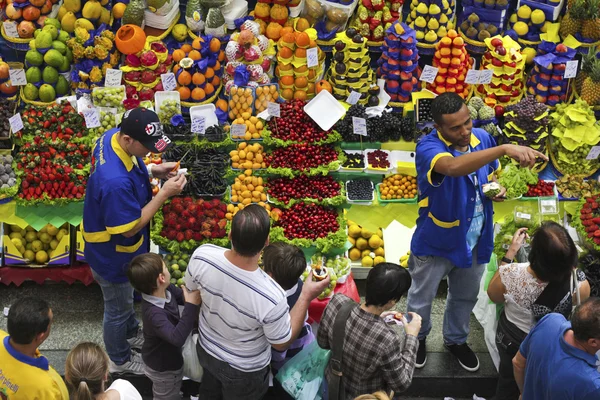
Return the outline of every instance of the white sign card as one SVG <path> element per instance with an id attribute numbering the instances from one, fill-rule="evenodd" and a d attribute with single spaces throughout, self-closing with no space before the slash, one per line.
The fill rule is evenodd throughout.
<path id="1" fill-rule="evenodd" d="M 353 125 L 353 133 L 359 135 L 363 136 L 367 136 L 367 134 L 366 119 L 358 117 L 352 117 Z"/>
<path id="2" fill-rule="evenodd" d="M 14 86 L 23 86 L 27 84 L 27 82 L 25 72 L 23 69 L 9 69 L 9 77 L 11 81 L 11 85 Z"/>
<path id="3" fill-rule="evenodd" d="M 84 109 L 83 114 L 86 124 L 86 128 L 90 129 L 92 128 L 96 128 L 101 126 L 100 121 L 98 110 L 95 108 Z"/>
<path id="4" fill-rule="evenodd" d="M 164 91 L 172 91 L 176 90 L 176 84 L 175 75 L 172 73 L 164 73 L 166 74 L 161 74 L 161 80 L 163 87 Z"/>
<path id="5" fill-rule="evenodd" d="M 571 61 L 567 61 L 566 66 L 566 68 L 564 74 L 564 78 L 566 79 L 575 77 L 577 75 L 578 65 L 578 60 L 573 60 Z"/>
<path id="6" fill-rule="evenodd" d="M 191 119 L 191 132 L 193 133 L 200 134 L 204 134 L 206 129 L 206 122 L 205 117 L 201 116 L 199 116 Z"/>
<path id="7" fill-rule="evenodd" d="M 19 36 L 17 28 L 17 25 L 15 21 L 8 21 L 8 20 L 3 22 L 3 25 L 5 33 L 10 37 L 18 38 Z"/>
<path id="8" fill-rule="evenodd" d="M 232 124 L 231 127 L 231 136 L 237 137 L 245 135 L 247 127 L 245 124 Z"/>
<path id="9" fill-rule="evenodd" d="M 19 131 L 24 127 L 22 119 L 20 113 L 18 113 L 13 116 L 9 118 L 9 122 L 12 132 L 15 133 Z"/>
<path id="10" fill-rule="evenodd" d="M 361 98 L 361 94 L 359 93 L 360 92 L 352 91 L 346 100 L 347 103 L 353 105 L 357 103 L 360 99 Z"/>
<path id="11" fill-rule="evenodd" d="M 271 116 L 280 118 L 280 106 L 278 103 L 268 102 L 267 106 L 268 114 Z"/>
<path id="12" fill-rule="evenodd" d="M 108 87 L 112 87 L 119 86 L 121 85 L 122 75 L 122 71 L 117 69 L 108 69 L 106 70 L 105 81 L 105 86 Z"/>
<path id="13" fill-rule="evenodd" d="M 493 74 L 493 70 L 489 69 L 485 69 L 480 71 L 478 84 L 490 84 L 492 80 Z"/>
<path id="14" fill-rule="evenodd" d="M 428 65 L 426 65 L 423 69 L 421 75 L 419 79 L 428 83 L 433 83 L 438 73 L 438 68 Z"/>
<path id="15" fill-rule="evenodd" d="M 318 66 L 318 50 L 315 46 L 314 48 L 310 48 L 306 50 L 307 60 L 307 67 L 310 68 L 317 66 Z"/>
<path id="16" fill-rule="evenodd" d="M 600 154 L 600 146 L 593 146 L 590 151 L 586 157 L 587 160 L 592 160 L 597 159 Z"/>

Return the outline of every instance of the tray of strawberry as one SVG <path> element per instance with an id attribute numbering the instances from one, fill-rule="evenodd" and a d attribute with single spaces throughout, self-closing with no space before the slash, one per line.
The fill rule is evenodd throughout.
<path id="1" fill-rule="evenodd" d="M 386 150 L 367 150 L 365 153 L 367 168 L 365 172 L 369 173 L 378 174 L 385 174 L 389 173 L 393 169 L 390 162 L 391 157 L 391 153 Z"/>
<path id="2" fill-rule="evenodd" d="M 596 194 L 588 198 L 580 200 L 576 213 L 580 217 L 573 219 L 572 224 L 576 229 L 580 238 L 580 242 L 593 250 L 600 251 L 600 210 L 599 195 Z"/>
<path id="3" fill-rule="evenodd" d="M 274 222 L 271 232 L 270 237 L 271 242 L 283 241 L 301 247 L 307 248 L 315 246 L 317 250 L 325 253 L 334 248 L 341 248 L 345 245 L 347 238 L 345 229 L 346 225 L 345 221 L 343 217 L 336 208 L 323 206 L 312 203 L 297 203 L 287 209 L 283 209 L 278 221 Z"/>
<path id="4" fill-rule="evenodd" d="M 343 139 L 337 132 L 330 130 L 325 131 L 320 128 L 304 110 L 306 102 L 302 100 L 291 100 L 280 104 L 280 118 L 271 118 L 266 125 L 262 135 L 265 144 L 282 147 L 300 143 L 319 144 L 319 145 L 338 142 Z"/>
<path id="5" fill-rule="evenodd" d="M 227 205 L 218 199 L 206 200 L 189 196 L 183 197 L 179 196 L 173 198 L 164 205 L 154 217 L 151 233 L 151 238 L 153 242 L 172 253 L 180 251 L 194 251 L 197 247 L 206 242 L 223 246 L 228 244 L 226 228 L 228 223 L 225 215 L 227 211 Z"/>
<path id="6" fill-rule="evenodd" d="M 333 206 L 342 205 L 345 201 L 345 189 L 343 183 L 336 180 L 329 175 L 323 176 L 312 176 L 300 175 L 292 178 L 284 177 L 268 179 L 266 184 L 268 196 L 268 201 L 280 206 L 291 206 L 299 202 L 314 203 Z"/>
<path id="7" fill-rule="evenodd" d="M 521 200 L 525 201 L 532 200 L 536 200 L 540 198 L 558 198 L 558 192 L 554 181 L 539 180 L 535 185 L 528 185 L 528 191 L 522 196 Z"/>
<path id="8" fill-rule="evenodd" d="M 85 127 L 85 122 L 83 117 L 67 102 L 62 104 L 54 104 L 46 107 L 30 106 L 25 109 L 21 114 L 23 123 L 23 129 L 18 136 L 17 144 L 32 141 L 33 136 L 37 135 L 46 140 L 51 140 L 70 141 L 77 142 L 94 140 L 89 136 L 88 131 Z"/>
<path id="9" fill-rule="evenodd" d="M 20 148 L 15 157 L 17 165 L 16 173 L 21 179 L 21 186 L 17 197 L 17 201 L 30 205 L 38 203 L 52 204 L 83 200 L 90 166 L 89 161 L 91 149 L 88 144 L 68 142 L 59 140 L 48 141 L 37 135 L 31 143 L 26 143 Z"/>
<path id="10" fill-rule="evenodd" d="M 320 146 L 308 144 L 293 144 L 287 147 L 273 149 L 271 152 L 265 155 L 264 160 L 267 169 L 267 173 L 291 177 L 301 174 L 314 175 L 326 175 L 328 172 L 337 170 L 345 159 L 342 151 L 331 145 L 326 145 Z"/>

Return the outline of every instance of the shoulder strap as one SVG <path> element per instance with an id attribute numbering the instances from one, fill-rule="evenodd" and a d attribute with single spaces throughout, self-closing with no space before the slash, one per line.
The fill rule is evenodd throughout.
<path id="1" fill-rule="evenodd" d="M 334 321 L 333 330 L 333 337 L 337 339 L 332 344 L 332 351 L 330 361 L 330 367 L 334 378 L 329 383 L 329 400 L 345 400 L 345 391 L 343 386 L 342 373 L 342 368 L 343 350 L 345 339 L 345 326 L 351 311 L 358 305 L 352 300 L 344 303 L 338 312 Z"/>

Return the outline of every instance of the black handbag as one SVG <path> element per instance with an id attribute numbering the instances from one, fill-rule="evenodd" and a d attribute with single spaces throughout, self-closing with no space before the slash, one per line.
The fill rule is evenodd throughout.
<path id="1" fill-rule="evenodd" d="M 331 349 L 330 368 L 332 373 L 332 377 L 328 384 L 329 400 L 345 400 L 345 392 L 342 369 L 343 350 L 345 339 L 345 326 L 351 311 L 358 305 L 353 301 L 348 301 L 343 304 L 338 312 L 334 321 L 333 330 L 333 336 L 337 340 L 331 344 Z"/>

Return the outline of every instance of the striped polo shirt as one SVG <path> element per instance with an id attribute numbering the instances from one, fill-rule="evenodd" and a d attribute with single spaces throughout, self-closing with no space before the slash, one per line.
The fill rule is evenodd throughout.
<path id="1" fill-rule="evenodd" d="M 233 368 L 246 372 L 257 371 L 267 366 L 271 359 L 271 344 L 283 344 L 291 339 L 291 324 L 288 305 L 285 291 L 261 269 L 250 272 L 243 270 L 229 262 L 224 255 L 227 249 L 212 245 L 206 244 L 196 250 L 190 260 L 185 276 L 185 284 L 189 290 L 199 289 L 202 296 L 199 320 L 199 341 L 202 347 L 214 357 L 227 363 Z"/>

